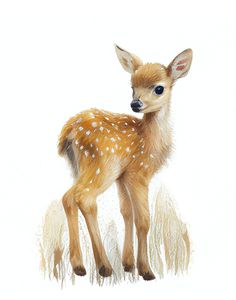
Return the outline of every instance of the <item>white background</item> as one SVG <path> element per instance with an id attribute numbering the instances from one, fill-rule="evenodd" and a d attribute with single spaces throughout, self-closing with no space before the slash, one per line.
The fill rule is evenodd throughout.
<path id="1" fill-rule="evenodd" d="M 0 131 L 1 145 L 0 170 L 1 174 L 0 239 L 0 299 L 65 299 L 90 298 L 97 299 L 125 297 L 171 299 L 235 299 L 235 255 L 236 251 L 235 234 L 235 203 L 236 199 L 235 184 L 236 151 L 235 134 L 236 99 L 235 94 L 235 55 L 236 51 L 235 32 L 236 27 L 234 1 L 148 1 L 94 1 L 43 1 L 21 1 L 1 0 L 0 5 Z M 131 284 L 124 283 L 114 287 L 91 287 L 86 277 L 77 281 L 75 286 L 69 285 L 63 290 L 55 283 L 43 279 L 39 271 L 39 259 L 36 234 L 46 208 L 52 200 L 60 198 L 70 185 L 72 181 L 65 163 L 57 154 L 57 137 L 63 124 L 69 117 L 86 108 L 96 107 L 114 111 L 130 113 L 131 92 L 128 74 L 123 71 L 114 53 L 113 42 L 139 55 L 143 60 L 168 64 L 179 52 L 189 47 L 193 48 L 194 58 L 190 74 L 177 83 L 173 90 L 172 105 L 172 120 L 174 129 L 175 151 L 168 166 L 162 175 L 162 181 L 166 182 L 174 195 L 183 219 L 188 223 L 194 249 L 189 275 L 176 277 L 170 275 L 161 280 Z"/>

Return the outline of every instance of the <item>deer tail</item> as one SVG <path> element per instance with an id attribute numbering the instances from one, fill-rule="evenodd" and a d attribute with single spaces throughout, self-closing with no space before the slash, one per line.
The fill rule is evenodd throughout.
<path id="1" fill-rule="evenodd" d="M 166 270 L 174 272 L 176 274 L 180 272 L 182 273 L 188 270 L 190 255 L 190 240 L 186 224 L 181 219 L 178 215 L 175 208 L 174 203 L 165 187 L 161 187 L 154 199 L 152 213 L 152 217 L 149 240 L 149 248 L 151 263 L 154 270 L 158 273 L 160 277 L 163 277 L 163 273 L 164 265 L 166 265 Z M 161 258 L 164 257 L 164 260 Z M 165 264 L 162 262 L 165 261 Z"/>

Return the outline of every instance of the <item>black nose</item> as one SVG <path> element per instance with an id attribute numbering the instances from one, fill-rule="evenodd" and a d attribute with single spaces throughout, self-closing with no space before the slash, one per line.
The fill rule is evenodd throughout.
<path id="1" fill-rule="evenodd" d="M 139 112 L 141 107 L 143 106 L 142 100 L 141 102 L 139 99 L 136 99 L 131 102 L 131 107 L 134 112 Z"/>

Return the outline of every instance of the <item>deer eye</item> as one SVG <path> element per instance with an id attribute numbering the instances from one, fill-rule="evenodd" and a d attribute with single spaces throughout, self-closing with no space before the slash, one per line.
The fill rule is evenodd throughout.
<path id="1" fill-rule="evenodd" d="M 164 91 L 164 87 L 160 85 L 155 87 L 154 91 L 157 95 L 161 95 Z"/>

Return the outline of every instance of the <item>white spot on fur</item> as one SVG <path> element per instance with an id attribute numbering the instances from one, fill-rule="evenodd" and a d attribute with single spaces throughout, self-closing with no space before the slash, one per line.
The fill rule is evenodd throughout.
<path id="1" fill-rule="evenodd" d="M 97 137 L 95 141 L 98 142 L 99 142 L 99 139 Z"/>
<path id="2" fill-rule="evenodd" d="M 136 121 L 134 120 L 131 121 L 134 123 L 136 123 Z"/>
<path id="3" fill-rule="evenodd" d="M 79 128 L 79 131 L 82 131 L 84 129 L 81 125 Z"/>
<path id="4" fill-rule="evenodd" d="M 95 154 L 92 154 L 92 158 L 95 158 Z"/>
<path id="5" fill-rule="evenodd" d="M 130 152 L 130 148 L 128 146 L 126 149 L 126 152 Z"/>
<path id="6" fill-rule="evenodd" d="M 96 171 L 96 175 L 100 174 L 100 169 L 99 167 Z"/>
<path id="7" fill-rule="evenodd" d="M 104 118 L 107 120 L 109 120 L 109 118 L 107 117 Z"/>
<path id="8" fill-rule="evenodd" d="M 97 122 L 93 122 L 91 123 L 92 127 L 95 127 L 93 128 L 97 127 Z"/>
<path id="9" fill-rule="evenodd" d="M 89 136 L 91 132 L 90 131 L 89 129 L 87 132 L 86 130 L 86 135 Z"/>
<path id="10" fill-rule="evenodd" d="M 80 147 L 80 149 L 81 151 L 84 147 L 82 144 Z"/>
<path id="11" fill-rule="evenodd" d="M 78 145 L 79 143 L 78 139 L 77 141 L 76 139 L 75 144 Z"/>
<path id="12" fill-rule="evenodd" d="M 104 154 L 102 150 L 100 153 L 100 156 L 103 156 Z"/>
<path id="13" fill-rule="evenodd" d="M 117 141 L 115 139 L 115 138 L 112 137 L 111 140 L 113 142 Z"/>
<path id="14" fill-rule="evenodd" d="M 82 122 L 82 120 L 84 119 L 80 118 L 75 122 L 77 124 Z"/>
<path id="15" fill-rule="evenodd" d="M 91 149 L 93 146 L 92 142 L 90 145 Z"/>
<path id="16" fill-rule="evenodd" d="M 126 132 L 126 130 L 124 130 L 121 132 L 125 134 Z"/>
<path id="17" fill-rule="evenodd" d="M 153 154 L 150 154 L 150 157 L 153 158 L 154 158 Z"/>
<path id="18" fill-rule="evenodd" d="M 87 191 L 91 190 L 89 188 L 85 188 L 85 191 L 89 192 Z"/>
<path id="19" fill-rule="evenodd" d="M 111 148 L 111 152 L 114 153 L 115 152 L 114 148 Z"/>
<path id="20" fill-rule="evenodd" d="M 144 163 L 142 162 L 141 161 L 140 166 L 143 166 Z"/>
<path id="21" fill-rule="evenodd" d="M 104 129 L 104 127 L 101 126 L 100 129 L 101 133 Z"/>
<path id="22" fill-rule="evenodd" d="M 131 156 L 134 158 L 135 158 L 135 155 Z"/>
<path id="23" fill-rule="evenodd" d="M 106 151 L 109 151 L 109 147 L 106 147 Z"/>
<path id="24" fill-rule="evenodd" d="M 85 152 L 84 152 L 86 157 L 88 157 L 89 153 L 86 149 Z"/>

